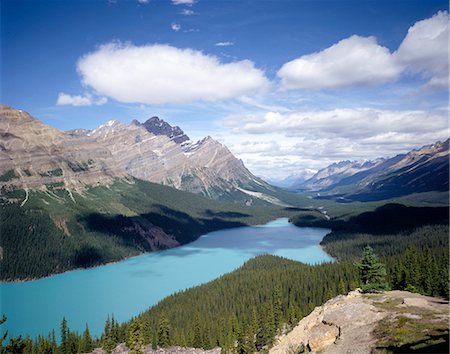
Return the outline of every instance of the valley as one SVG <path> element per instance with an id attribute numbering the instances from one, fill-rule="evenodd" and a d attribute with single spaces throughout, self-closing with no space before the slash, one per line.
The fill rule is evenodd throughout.
<path id="1" fill-rule="evenodd" d="M 2 327 L 9 331 L 11 340 L 21 334 L 29 347 L 71 345 L 74 353 L 83 349 L 87 323 L 91 340 L 89 351 L 96 346 L 111 351 L 118 345 L 123 349 L 133 331 L 137 331 L 146 347 L 191 347 L 242 353 L 265 352 L 274 346 L 316 307 L 361 285 L 355 264 L 365 246 L 370 245 L 385 265 L 388 288 L 444 298 L 448 298 L 448 181 L 448 142 L 433 144 L 390 159 L 382 158 L 364 163 L 345 161 L 327 167 L 295 188 L 283 189 L 271 185 L 252 174 L 227 148 L 210 137 L 194 142 L 180 129 L 154 116 L 143 123 L 110 121 L 93 130 L 79 129 L 61 133 L 21 111 L 3 105 L 0 114 L 2 168 L 0 172 L 1 202 L 1 289 L 7 321 Z M 403 342 L 380 341 L 380 346 L 433 345 L 426 337 Z M 55 330 L 63 317 L 70 328 L 54 337 L 46 335 Z M 439 343 L 446 332 L 441 326 L 438 330 Z M 30 296 L 40 303 L 38 310 Z"/>

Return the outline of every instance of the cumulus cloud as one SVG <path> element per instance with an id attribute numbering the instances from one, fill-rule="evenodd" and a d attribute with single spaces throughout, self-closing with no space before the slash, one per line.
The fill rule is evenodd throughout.
<path id="1" fill-rule="evenodd" d="M 138 0 L 138 3 L 143 4 L 148 4 L 149 2 L 149 0 Z"/>
<path id="2" fill-rule="evenodd" d="M 172 0 L 172 4 L 177 5 L 186 5 L 191 6 L 196 3 L 196 0 Z"/>
<path id="3" fill-rule="evenodd" d="M 353 108 L 351 109 L 338 109 L 323 111 L 316 111 L 294 112 L 290 114 L 283 114 L 276 112 L 268 112 L 258 121 L 246 122 L 236 130 L 254 134 L 265 134 L 269 132 L 281 132 L 291 136 L 303 136 L 311 134 L 317 137 L 341 137 L 361 139 L 388 132 L 394 133 L 423 134 L 427 132 L 439 132 L 447 129 L 447 119 L 445 115 L 437 112 L 415 111 L 399 111 L 381 110 L 370 108 Z"/>
<path id="4" fill-rule="evenodd" d="M 277 74 L 281 81 L 282 89 L 306 89 L 335 88 L 344 86 L 373 84 L 386 82 L 395 79 L 399 76 L 401 69 L 392 57 L 388 49 L 379 45 L 374 37 L 362 37 L 354 35 L 320 52 L 302 56 L 283 65 Z"/>
<path id="5" fill-rule="evenodd" d="M 192 49 L 180 49 L 167 45 L 157 45 L 135 46 L 130 44 L 110 43 L 101 46 L 94 52 L 88 54 L 79 59 L 77 67 L 79 73 L 85 86 L 94 89 L 97 94 L 109 97 L 121 102 L 130 103 L 136 102 L 148 104 L 183 103 L 199 100 L 210 101 L 215 101 L 237 97 L 247 94 L 262 91 L 268 87 L 269 83 L 263 72 L 255 67 L 253 62 L 245 60 L 228 63 L 221 63 L 218 58 Z"/>
<path id="6" fill-rule="evenodd" d="M 405 38 L 394 55 L 398 61 L 402 63 L 408 71 L 415 73 L 420 73 L 427 77 L 431 77 L 429 82 L 424 87 L 431 89 L 448 88 L 449 66 L 449 14 L 445 11 L 440 11 L 431 18 L 416 22 L 409 30 Z"/>
<path id="7" fill-rule="evenodd" d="M 319 169 L 339 160 L 358 160 L 392 156 L 440 140 L 445 140 L 448 136 L 447 110 L 429 112 L 418 110 L 398 111 L 367 108 L 347 108 L 321 111 L 300 111 L 288 113 L 270 112 L 263 115 L 232 116 L 225 119 L 221 124 L 231 131 L 225 141 L 230 147 L 231 151 L 244 161 L 253 172 L 263 176 L 269 176 L 276 172 L 280 176 L 284 176 L 307 169 Z M 272 166 L 268 172 L 267 166 Z"/>
<path id="8" fill-rule="evenodd" d="M 234 44 L 234 42 L 229 41 L 226 41 L 222 42 L 218 42 L 213 45 L 221 47 L 228 46 L 233 46 Z"/>
<path id="9" fill-rule="evenodd" d="M 328 48 L 321 51 L 305 55 L 284 64 L 277 73 L 281 81 L 281 88 L 285 90 L 298 89 L 332 89 L 342 87 L 380 84 L 395 80 L 406 72 L 420 74 L 429 80 L 424 89 L 448 89 L 449 63 L 449 51 L 448 47 L 449 33 L 449 15 L 447 11 L 440 11 L 431 18 L 416 22 L 408 31 L 406 36 L 396 52 L 392 53 L 385 47 L 378 44 L 375 37 L 362 37 L 355 35 L 342 40 Z"/>
<path id="10" fill-rule="evenodd" d="M 84 96 L 78 95 L 71 95 L 60 92 L 58 95 L 57 101 L 57 105 L 64 105 L 81 106 L 102 105 L 108 102 L 106 97 L 102 97 L 95 99 L 91 96 L 93 95 L 88 94 Z"/>
<path id="11" fill-rule="evenodd" d="M 181 29 L 181 25 L 176 23 L 172 23 L 171 25 L 171 29 L 177 32 Z"/>

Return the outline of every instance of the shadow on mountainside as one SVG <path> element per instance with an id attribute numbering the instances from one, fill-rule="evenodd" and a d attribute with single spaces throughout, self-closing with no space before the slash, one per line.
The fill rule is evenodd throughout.
<path id="1" fill-rule="evenodd" d="M 391 203 L 379 207 L 373 211 L 361 213 L 346 220 L 341 218 L 328 220 L 320 218 L 312 214 L 303 215 L 293 218 L 293 223 L 298 226 L 304 226 L 323 227 L 330 228 L 334 231 L 362 232 L 375 234 L 396 232 L 410 230 L 425 225 L 445 225 L 449 223 L 449 207 L 410 207 L 400 204 Z"/>
<path id="2" fill-rule="evenodd" d="M 245 214 L 230 212 L 213 212 L 207 209 L 204 214 L 210 217 L 196 218 L 186 213 L 157 204 L 153 206 L 153 211 L 135 216 L 113 215 L 93 213 L 83 216 L 79 219 L 88 231 L 99 233 L 119 238 L 120 242 L 126 245 L 133 246 L 144 251 L 150 251 L 148 244 L 143 237 L 137 230 L 145 230 L 156 226 L 162 229 L 166 234 L 174 236 L 181 245 L 193 241 L 202 235 L 215 230 L 237 227 L 248 226 L 245 222 L 231 220 L 234 218 L 243 218 L 248 216 Z"/>

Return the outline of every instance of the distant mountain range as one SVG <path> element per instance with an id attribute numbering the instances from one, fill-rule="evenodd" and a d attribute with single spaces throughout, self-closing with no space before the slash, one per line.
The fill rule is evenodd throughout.
<path id="1" fill-rule="evenodd" d="M 290 190 L 315 191 L 320 198 L 335 199 L 342 202 L 357 201 L 372 201 L 393 198 L 418 193 L 435 191 L 440 192 L 448 192 L 449 188 L 449 139 L 444 142 L 439 142 L 390 158 L 380 158 L 370 161 L 340 161 L 318 171 L 314 176 L 305 181 L 297 181 L 290 186 Z"/>
<path id="2" fill-rule="evenodd" d="M 144 180 L 170 186 L 182 190 L 200 194 L 213 199 L 250 204 L 259 203 L 286 204 L 277 198 L 277 190 L 261 179 L 253 175 L 226 147 L 209 136 L 197 142 L 191 141 L 181 128 L 172 126 L 157 117 L 153 117 L 142 123 L 135 120 L 126 125 L 114 119 L 92 130 L 80 129 L 63 132 L 48 126 L 24 112 L 3 105 L 0 109 L 0 183 L 18 186 L 31 189 L 42 189 L 47 183 L 61 183 L 69 190 L 81 191 L 89 186 L 108 185 L 115 179 L 130 176 Z"/>

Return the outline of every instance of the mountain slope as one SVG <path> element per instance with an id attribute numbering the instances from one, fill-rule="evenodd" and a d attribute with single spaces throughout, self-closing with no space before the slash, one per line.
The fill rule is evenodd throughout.
<path id="1" fill-rule="evenodd" d="M 435 191 L 440 192 L 448 192 L 449 186 L 449 140 L 446 141 L 425 146 L 419 149 L 387 159 L 380 159 L 362 164 L 360 168 L 353 168 L 354 163 L 346 161 L 331 165 L 321 171 L 315 176 L 301 185 L 301 188 L 318 191 L 323 198 L 339 198 L 336 200 L 374 201 L 409 195 L 415 193 L 419 193 Z"/>
<path id="2" fill-rule="evenodd" d="M 164 184 L 182 190 L 200 194 L 213 199 L 244 204 L 274 204 L 285 206 L 301 204 L 301 198 L 297 198 L 270 185 L 253 175 L 226 147 L 209 136 L 195 143 L 190 140 L 179 127 L 173 127 L 155 116 L 142 124 L 134 120 L 131 124 L 123 124 L 116 120 L 109 121 L 93 130 L 79 129 L 63 132 L 45 125 L 24 112 L 2 105 L 0 109 L 0 185 L 11 185 L 25 189 L 45 189 L 46 185 L 54 183 L 63 184 L 69 193 L 73 190 L 81 192 L 89 185 L 109 185 L 117 178 L 126 178 L 130 176 L 156 183 Z"/>
<path id="3" fill-rule="evenodd" d="M 115 163 L 109 150 L 88 139 L 76 139 L 44 124 L 22 111 L 13 109 L 4 105 L 0 105 L 0 185 L 16 185 L 24 188 L 45 189 L 45 185 L 49 183 L 63 183 L 68 190 L 74 189 L 78 190 L 82 189 L 87 185 L 108 185 L 116 178 L 122 178 L 126 176 L 126 172 L 120 169 Z"/>
<path id="4" fill-rule="evenodd" d="M 7 280 L 39 277 L 75 268 L 92 266 L 122 259 L 140 253 L 168 248 L 189 242 L 212 230 L 265 222 L 280 216 L 289 215 L 290 211 L 272 205 L 266 200 L 253 197 L 266 207 L 256 207 L 235 203 L 225 204 L 194 194 L 138 179 L 133 176 L 190 189 L 195 184 L 187 182 L 189 174 L 195 174 L 212 196 L 211 190 L 215 188 L 220 196 L 230 192 L 230 201 L 236 201 L 231 191 L 237 191 L 243 200 L 249 196 L 237 189 L 253 178 L 250 172 L 222 145 L 209 138 L 196 144 L 189 143 L 189 152 L 166 135 L 155 135 L 142 126 L 135 124 L 126 125 L 112 120 L 92 131 L 80 129 L 64 133 L 46 125 L 24 112 L 2 105 L 0 111 L 0 228 L 2 232 L 0 243 L 0 279 Z"/>
<path id="5" fill-rule="evenodd" d="M 43 190 L 31 190 L 27 192 L 21 189 L 11 189 L 3 186 L 0 192 L 0 227 L 2 234 L 0 241 L 0 280 L 28 279 L 40 277 L 72 269 L 89 267 L 119 260 L 146 252 L 169 248 L 193 241 L 201 235 L 214 230 L 263 223 L 281 216 L 289 216 L 289 211 L 270 206 L 250 207 L 243 205 L 222 203 L 194 194 L 177 190 L 173 188 L 132 178 L 116 180 L 108 186 L 88 187 L 81 192 L 73 191 L 69 194 L 63 186 L 54 184 Z"/>
<path id="6" fill-rule="evenodd" d="M 178 189 L 204 195 L 210 198 L 250 204 L 272 204 L 288 205 L 276 197 L 277 190 L 262 180 L 253 175 L 226 147 L 209 136 L 197 142 L 192 142 L 184 132 L 178 127 L 173 127 L 157 117 L 153 117 L 142 124 L 135 120 L 129 125 L 113 120 L 106 123 L 91 131 L 79 130 L 68 132 L 71 136 L 93 140 L 105 148 L 109 149 L 117 164 L 129 174 L 137 178 L 174 187 Z"/>

